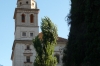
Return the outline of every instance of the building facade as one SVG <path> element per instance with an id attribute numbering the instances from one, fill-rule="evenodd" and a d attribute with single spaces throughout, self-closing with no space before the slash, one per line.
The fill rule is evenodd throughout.
<path id="1" fill-rule="evenodd" d="M 15 37 L 12 48 L 12 53 L 11 58 L 12 62 L 12 66 L 33 66 L 34 60 L 36 55 L 35 48 L 33 46 L 32 39 L 39 34 L 38 18 L 39 9 L 37 7 L 37 3 L 33 0 L 18 0 L 17 3 L 17 8 L 15 8 L 14 17 L 13 17 L 15 21 L 15 31 L 14 33 Z M 58 63 L 57 65 L 60 66 L 62 65 L 62 60 L 61 62 L 62 56 L 62 51 L 66 43 L 67 39 L 66 39 L 59 37 L 58 38 L 57 43 L 58 43 L 55 48 L 55 56 L 57 57 Z"/>

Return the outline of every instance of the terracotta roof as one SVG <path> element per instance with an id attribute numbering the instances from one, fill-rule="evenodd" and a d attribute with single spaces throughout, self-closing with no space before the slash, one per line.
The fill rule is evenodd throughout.
<path id="1" fill-rule="evenodd" d="M 67 42 L 68 40 L 64 38 L 60 37 L 59 36 L 57 42 Z"/>
<path id="2" fill-rule="evenodd" d="M 60 37 L 59 36 L 57 42 L 67 42 L 67 39 Z M 41 33 L 43 32 L 39 33 L 39 38 L 42 39 L 43 34 Z"/>

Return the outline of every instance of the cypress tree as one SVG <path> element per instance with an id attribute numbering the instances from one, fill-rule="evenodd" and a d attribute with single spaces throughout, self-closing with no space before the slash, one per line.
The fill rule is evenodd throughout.
<path id="1" fill-rule="evenodd" d="M 84 58 L 84 62 L 87 64 L 85 65 L 94 66 L 100 66 L 100 62 L 99 64 L 100 60 L 100 56 L 99 58 L 100 54 L 100 35 L 99 37 L 100 31 L 100 0 L 87 0 L 86 3 L 85 8 L 86 6 L 85 13 L 85 21 L 87 25 L 86 40 L 85 44 L 86 42 L 86 53 L 85 51 L 86 57 Z"/>
<path id="2" fill-rule="evenodd" d="M 70 22 L 69 20 L 70 27 L 71 25 L 68 39 L 68 45 L 66 45 L 64 52 L 63 62 L 63 66 L 83 66 L 81 65 L 88 66 L 100 66 L 100 62 L 99 64 L 100 58 L 100 35 L 99 37 L 100 31 L 100 0 L 71 0 L 71 8 L 69 18 Z"/>
<path id="3" fill-rule="evenodd" d="M 85 39 L 84 34 L 86 31 L 84 27 L 85 27 L 85 21 L 84 23 L 85 16 L 84 18 L 85 14 L 84 16 L 85 5 L 84 7 L 85 3 L 85 1 L 83 0 L 71 0 L 71 6 L 70 15 L 68 16 L 70 27 L 71 25 L 69 34 L 68 38 L 68 42 L 65 48 L 63 58 L 63 66 L 67 66 L 65 65 L 70 66 L 80 66 L 80 65 L 82 62 L 84 58 L 85 54 L 84 46 L 85 48 L 84 41 Z"/>
<path id="4" fill-rule="evenodd" d="M 57 42 L 57 28 L 56 27 L 48 17 L 46 17 L 42 19 L 41 25 L 42 35 L 44 35 L 40 38 L 39 39 L 39 35 L 33 40 L 33 44 L 36 50 L 37 54 L 34 64 L 36 66 L 56 66 L 57 62 L 56 56 L 55 58 L 53 54 L 54 54 L 54 48 L 57 43 L 56 40 Z"/>

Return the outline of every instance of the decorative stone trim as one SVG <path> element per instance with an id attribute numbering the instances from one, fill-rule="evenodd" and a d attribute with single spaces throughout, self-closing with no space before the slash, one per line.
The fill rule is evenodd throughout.
<path id="1" fill-rule="evenodd" d="M 29 25 L 31 26 L 23 25 L 17 25 L 17 27 L 32 27 L 36 28 L 40 26 Z M 16 25 L 15 24 L 15 26 L 16 26 Z"/>
<path id="2" fill-rule="evenodd" d="M 32 56 L 34 54 L 32 53 L 24 53 L 23 52 L 24 56 Z"/>
<path id="3" fill-rule="evenodd" d="M 23 62 L 26 64 L 27 63 L 31 63 L 32 65 L 32 62 Z"/>
<path id="4" fill-rule="evenodd" d="M 31 49 L 24 49 L 27 50 L 33 50 Z"/>

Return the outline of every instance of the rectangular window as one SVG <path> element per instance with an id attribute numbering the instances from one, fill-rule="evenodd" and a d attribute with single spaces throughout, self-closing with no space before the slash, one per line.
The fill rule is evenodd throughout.
<path id="1" fill-rule="evenodd" d="M 26 32 L 22 32 L 22 36 L 26 36 Z"/>
<path id="2" fill-rule="evenodd" d="M 33 37 L 33 32 L 31 32 L 30 35 L 30 37 Z"/>
<path id="3" fill-rule="evenodd" d="M 27 45 L 27 49 L 30 49 L 30 47 L 31 46 Z"/>
<path id="4" fill-rule="evenodd" d="M 30 31 L 32 32 L 29 32 L 29 36 L 33 38 L 34 36 L 34 32 Z"/>
<path id="5" fill-rule="evenodd" d="M 26 62 L 30 62 L 30 56 L 27 56 L 26 58 Z"/>

